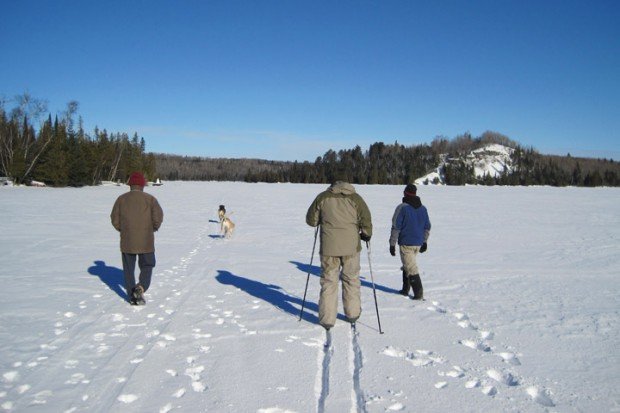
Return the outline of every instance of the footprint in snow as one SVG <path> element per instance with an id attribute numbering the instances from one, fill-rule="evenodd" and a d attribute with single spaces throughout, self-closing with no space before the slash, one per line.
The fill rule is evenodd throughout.
<path id="1" fill-rule="evenodd" d="M 431 357 L 432 352 L 421 350 L 417 351 L 418 355 L 390 346 L 383 349 L 380 353 L 389 357 L 400 358 L 404 359 L 416 367 L 422 367 L 431 364 L 433 361 Z"/>
<path id="2" fill-rule="evenodd" d="M 85 375 L 82 373 L 76 373 L 72 375 L 65 383 L 66 384 L 76 385 L 80 383 L 80 382 L 84 383 L 85 381 L 87 382 L 88 380 L 83 380 L 85 379 Z"/>
<path id="3" fill-rule="evenodd" d="M 477 350 L 485 352 L 489 352 L 491 349 L 487 344 L 481 341 L 473 340 L 465 339 L 467 340 L 460 340 L 459 343 L 467 347 Z"/>
<path id="4" fill-rule="evenodd" d="M 380 353 L 390 357 L 400 358 L 403 358 L 407 356 L 407 352 L 391 346 L 389 346 L 384 348 Z"/>
<path id="5" fill-rule="evenodd" d="M 166 413 L 170 412 L 173 408 L 173 407 L 171 403 L 167 403 L 167 404 L 163 406 L 159 409 L 159 413 Z"/>
<path id="6" fill-rule="evenodd" d="M 430 311 L 436 312 L 441 314 L 446 313 L 446 310 L 440 307 L 433 305 L 426 308 Z"/>
<path id="7" fill-rule="evenodd" d="M 536 402 L 546 407 L 554 407 L 555 405 L 551 399 L 547 394 L 547 391 L 543 389 L 542 390 L 534 386 L 531 386 L 526 389 L 527 394 Z"/>
<path id="8" fill-rule="evenodd" d="M 387 411 L 401 411 L 405 409 L 405 406 L 401 403 L 394 403 L 386 408 Z"/>
<path id="9" fill-rule="evenodd" d="M 514 365 L 521 365 L 520 361 L 514 353 L 506 352 L 500 352 L 502 353 L 498 353 L 498 356 L 502 358 L 503 361 L 509 364 Z"/>
<path id="10" fill-rule="evenodd" d="M 512 374 L 507 372 L 503 373 L 494 369 L 487 370 L 487 376 L 498 382 L 508 386 L 515 386 L 519 384 L 516 378 Z"/>
<path id="11" fill-rule="evenodd" d="M 460 321 L 468 320 L 469 318 L 466 314 L 458 312 L 457 312 L 452 315 Z"/>
<path id="12" fill-rule="evenodd" d="M 186 392 L 186 390 L 185 388 L 181 388 L 174 392 L 172 396 L 178 399 L 184 396 Z"/>
<path id="13" fill-rule="evenodd" d="M 43 405 L 47 403 L 47 398 L 51 397 L 54 393 L 50 390 L 44 390 L 40 392 L 36 394 L 35 393 L 34 400 L 30 403 L 33 405 Z"/>
<path id="14" fill-rule="evenodd" d="M 192 383 L 192 389 L 196 392 L 204 392 L 206 389 L 206 385 L 203 383 L 199 381 L 195 381 L 193 382 Z"/>
<path id="15" fill-rule="evenodd" d="M 465 321 L 460 321 L 457 323 L 461 328 L 470 329 L 476 329 L 476 327 L 472 325 L 472 323 L 468 320 L 463 320 Z"/>
<path id="16" fill-rule="evenodd" d="M 204 366 L 198 366 L 194 367 L 188 368 L 185 371 L 185 375 L 189 376 L 192 380 L 193 381 L 199 381 L 201 378 L 200 374 L 205 370 Z"/>
<path id="17" fill-rule="evenodd" d="M 19 373 L 16 371 L 8 371 L 10 372 L 3 373 L 2 377 L 4 382 L 8 383 L 12 383 L 16 381 L 19 377 Z"/>
<path id="18" fill-rule="evenodd" d="M 443 362 L 440 357 L 435 357 L 430 351 L 420 350 L 415 351 L 417 354 L 412 353 L 408 353 L 405 358 L 406 362 L 407 361 L 416 367 L 424 367 L 434 362 L 432 361 L 438 361 L 443 364 Z"/>
<path id="19" fill-rule="evenodd" d="M 476 379 L 468 381 L 465 383 L 465 387 L 468 389 L 476 388 L 480 386 L 481 384 L 482 383 L 478 380 Z"/>
<path id="20" fill-rule="evenodd" d="M 163 334 L 161 337 L 167 341 L 176 341 L 176 337 L 170 334 Z"/>
<path id="21" fill-rule="evenodd" d="M 494 333 L 489 331 L 480 331 L 480 337 L 485 340 L 492 340 L 494 337 Z"/>
<path id="22" fill-rule="evenodd" d="M 95 342 L 99 342 L 104 340 L 106 336 L 106 333 L 97 333 L 93 335 L 93 339 Z"/>
<path id="23" fill-rule="evenodd" d="M 135 402 L 138 398 L 138 396 L 133 394 L 122 394 L 116 399 L 119 401 L 123 403 L 128 404 Z"/>
<path id="24" fill-rule="evenodd" d="M 457 366 L 454 366 L 454 370 L 448 371 L 450 372 L 445 373 L 445 376 L 455 378 L 460 378 L 464 377 L 465 373 L 464 375 L 463 369 Z"/>
<path id="25" fill-rule="evenodd" d="M 497 394 L 497 389 L 493 386 L 489 385 L 482 388 L 482 393 L 488 396 L 493 396 Z"/>

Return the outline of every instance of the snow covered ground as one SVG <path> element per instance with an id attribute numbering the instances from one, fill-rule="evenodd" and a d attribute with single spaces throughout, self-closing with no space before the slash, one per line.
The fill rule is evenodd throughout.
<path id="1" fill-rule="evenodd" d="M 375 230 L 370 251 L 362 250 L 363 312 L 355 337 L 343 319 L 333 329 L 333 348 L 324 350 L 324 330 L 317 325 L 318 253 L 309 266 L 315 231 L 304 223 L 306 208 L 325 185 L 166 182 L 162 187 L 148 187 L 164 207 L 165 221 L 156 236 L 157 264 L 145 307 L 131 307 L 125 302 L 117 234 L 108 221 L 112 203 L 127 188 L 112 186 L 75 189 L 0 187 L 0 410 L 38 412 L 383 412 L 387 411 L 458 412 L 589 412 L 620 411 L 620 206 L 620 190 L 607 188 L 477 187 L 421 187 L 419 195 L 428 207 L 433 226 L 428 252 L 419 257 L 427 302 L 415 302 L 396 294 L 400 286 L 399 260 L 388 254 L 389 221 L 403 191 L 400 186 L 355 186 L 371 208 Z M 224 203 L 237 226 L 232 239 L 220 239 L 215 209 Z M 370 254 L 383 335 L 379 334 L 367 254 Z M 308 271 L 310 277 L 304 319 L 298 319 Z"/>

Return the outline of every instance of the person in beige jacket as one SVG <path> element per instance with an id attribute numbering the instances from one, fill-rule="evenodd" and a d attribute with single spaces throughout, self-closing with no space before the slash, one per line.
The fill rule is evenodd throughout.
<path id="1" fill-rule="evenodd" d="M 360 262 L 361 240 L 368 242 L 372 235 L 372 225 L 370 212 L 366 203 L 351 184 L 341 181 L 337 181 L 326 190 L 318 195 L 308 209 L 306 217 L 306 223 L 314 228 L 320 225 L 321 288 L 319 302 L 319 323 L 327 330 L 334 326 L 337 317 L 338 305 L 338 283 L 342 280 L 342 296 L 345 315 L 350 323 L 355 323 L 361 313 L 360 287 L 361 283 L 359 278 L 360 268 Z"/>
<path id="2" fill-rule="evenodd" d="M 143 293 L 149 289 L 153 269 L 156 264 L 154 242 L 154 232 L 158 230 L 163 220 L 163 211 L 155 197 L 143 191 L 146 181 L 143 175 L 139 172 L 135 172 L 130 175 L 128 182 L 130 191 L 118 197 L 111 212 L 111 222 L 115 229 L 120 232 L 120 246 L 122 257 L 125 285 L 130 304 L 135 305 L 141 305 L 145 304 Z M 140 270 L 139 283 L 135 284 L 135 267 L 137 257 Z"/>

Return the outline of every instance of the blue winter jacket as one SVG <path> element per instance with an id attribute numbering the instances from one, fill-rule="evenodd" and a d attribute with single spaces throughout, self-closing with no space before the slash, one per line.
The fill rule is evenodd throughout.
<path id="1" fill-rule="evenodd" d="M 428 238 L 430 233 L 431 225 L 427 210 L 421 203 L 418 197 L 414 197 L 417 198 L 413 203 L 414 207 L 409 203 L 404 202 L 397 206 L 392 219 L 392 227 L 390 239 L 390 245 L 395 246 L 396 244 L 410 246 L 421 246 Z"/>

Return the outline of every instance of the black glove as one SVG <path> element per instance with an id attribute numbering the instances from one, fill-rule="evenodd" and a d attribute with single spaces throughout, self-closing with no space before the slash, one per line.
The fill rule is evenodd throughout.
<path id="1" fill-rule="evenodd" d="M 391 255 L 391 256 L 395 256 L 396 255 L 395 250 L 395 246 L 390 245 L 392 246 L 389 247 L 389 251 Z"/>
<path id="2" fill-rule="evenodd" d="M 371 238 L 371 236 L 364 234 L 366 233 L 361 232 L 360 235 L 361 240 L 366 241 L 364 242 L 369 242 Z"/>
<path id="3" fill-rule="evenodd" d="M 421 246 L 419 250 L 420 253 L 424 253 L 427 249 L 427 244 L 425 241 Z"/>

